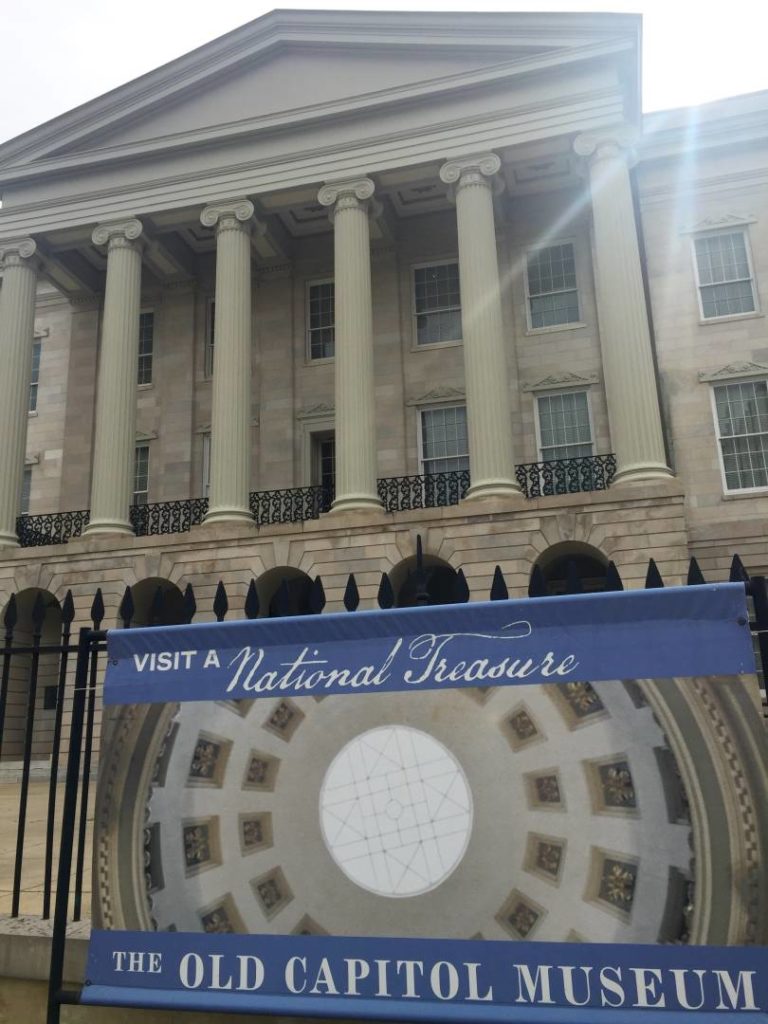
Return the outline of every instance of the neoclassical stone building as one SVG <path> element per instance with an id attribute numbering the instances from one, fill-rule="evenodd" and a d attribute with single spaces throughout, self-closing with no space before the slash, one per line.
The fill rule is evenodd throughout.
<path id="1" fill-rule="evenodd" d="M 652 555 L 668 585 L 682 582 L 693 554 L 709 580 L 725 579 L 735 550 L 752 574 L 768 571 L 768 337 L 762 311 L 768 299 L 768 96 L 760 94 L 644 117 L 640 113 L 640 18 L 622 15 L 349 13 L 282 11 L 271 14 L 0 147 L 0 606 L 17 593 L 23 628 L 35 593 L 44 592 L 52 632 L 67 588 L 84 623 L 96 586 L 105 596 L 105 626 L 117 625 L 125 586 L 133 586 L 137 623 L 147 622 L 158 586 L 171 622 L 183 588 L 192 583 L 203 618 L 222 579 L 234 608 L 255 578 L 264 615 L 285 578 L 291 610 L 305 611 L 309 581 L 321 576 L 330 609 L 339 608 L 349 574 L 354 572 L 363 607 L 373 607 L 382 572 L 389 572 L 399 605 L 414 601 L 410 571 L 421 535 L 433 599 L 452 599 L 454 571 L 463 568 L 473 598 L 485 598 L 497 563 L 513 596 L 523 596 L 537 564 L 553 593 L 576 571 L 586 588 L 599 588 L 610 559 L 628 586 L 641 586 Z M 461 696 L 441 727 L 481 772 L 486 742 L 514 762 L 528 830 L 509 908 L 499 891 L 467 934 L 526 937 L 511 921 L 544 913 L 559 881 L 536 858 L 565 855 L 565 792 L 574 830 L 591 813 L 602 854 L 583 850 L 567 889 L 574 934 L 543 924 L 540 937 L 737 942 L 764 941 L 765 895 L 758 883 L 766 830 L 754 692 L 700 681 L 573 692 Z M 293 720 L 259 710 L 274 759 L 302 748 L 315 759 L 330 701 Z M 332 927 L 333 899 L 315 906 L 291 857 L 301 838 L 279 860 L 297 897 L 275 930 Z M 198 735 L 184 721 L 166 792 L 141 793 L 149 814 L 187 790 Z M 223 900 L 217 873 L 205 874 L 206 914 L 249 920 L 259 907 Z M 636 880 L 663 861 L 670 882 L 651 909 L 632 911 Z M 606 908 L 600 885 L 612 863 L 624 873 L 630 904 Z M 251 726 L 220 707 L 211 725 L 250 751 Z M 52 712 L 41 684 L 36 724 L 39 757 L 46 755 Z M 155 891 L 152 911 L 164 927 L 175 913 L 176 892 Z M 233 757 L 227 787 L 266 789 Z M 136 743 L 115 747 L 116 778 L 128 779 Z M 144 896 L 121 910 L 124 920 L 150 920 Z M 699 909 L 691 910 L 691 845 L 698 859 Z M 15 673 L 11 704 L 23 715 L 25 679 Z M 714 925 L 705 908 L 739 890 Z M 150 754 L 166 749 L 163 721 L 149 741 Z"/>
<path id="2" fill-rule="evenodd" d="M 332 607 L 353 570 L 365 605 L 373 600 L 381 572 L 406 567 L 419 532 L 432 564 L 463 569 L 478 596 L 498 562 L 513 592 L 523 593 L 538 561 L 556 590 L 566 557 L 593 580 L 611 558 L 629 586 L 640 582 L 651 554 L 669 583 L 679 582 L 692 553 L 712 579 L 721 579 L 735 550 L 753 573 L 768 568 L 764 529 L 768 500 L 768 344 L 762 311 L 766 278 L 766 98 L 759 94 L 642 118 L 639 91 L 640 18 L 621 15 L 335 13 L 289 11 L 272 13 L 156 71 L 1 146 L 0 600 L 31 588 L 89 594 L 100 584 L 112 622 L 124 587 L 146 580 L 194 588 L 204 599 L 221 577 L 235 595 L 257 577 L 265 607 L 283 575 L 322 576 Z"/>

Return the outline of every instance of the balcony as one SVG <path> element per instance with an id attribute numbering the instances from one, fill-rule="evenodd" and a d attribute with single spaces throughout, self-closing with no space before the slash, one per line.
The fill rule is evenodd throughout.
<path id="1" fill-rule="evenodd" d="M 516 478 L 527 499 L 602 490 L 608 488 L 616 470 L 616 460 L 613 454 L 520 465 L 516 469 Z M 377 481 L 378 494 L 387 513 L 457 505 L 466 494 L 470 484 L 469 470 L 433 474 L 382 478 Z M 329 489 L 319 486 L 252 492 L 248 501 L 256 526 L 303 522 L 316 519 L 331 508 L 333 495 Z M 136 536 L 162 535 L 183 533 L 202 523 L 208 508 L 208 500 L 203 497 L 130 506 L 129 517 Z M 62 544 L 81 535 L 89 520 L 89 510 L 21 516 L 17 518 L 17 532 L 22 548 Z"/>
<path id="2" fill-rule="evenodd" d="M 608 488 L 616 472 L 616 458 L 614 454 L 607 454 L 525 464 L 516 467 L 516 478 L 526 498 L 536 498 L 604 490 Z"/>

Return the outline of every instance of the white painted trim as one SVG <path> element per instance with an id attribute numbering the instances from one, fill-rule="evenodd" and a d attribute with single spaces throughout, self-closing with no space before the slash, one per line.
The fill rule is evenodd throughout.
<path id="1" fill-rule="evenodd" d="M 585 393 L 586 398 L 592 451 L 590 455 L 594 456 L 596 443 L 591 398 L 589 388 L 580 387 L 578 388 L 564 388 L 543 392 L 534 395 L 534 421 L 537 457 L 536 462 L 543 462 L 543 456 L 541 438 L 539 403 L 539 399 L 545 397 L 553 397 L 563 394 Z"/>
<path id="2" fill-rule="evenodd" d="M 723 497 L 747 496 L 752 494 L 768 493 L 768 487 L 742 488 L 728 488 L 722 451 L 720 429 L 714 392 L 719 383 L 714 380 L 710 386 L 710 398 L 711 410 L 715 432 L 715 440 L 723 490 Z M 739 379 L 729 379 L 720 386 L 737 383 Z M 768 375 L 762 378 L 768 383 Z M 754 376 L 750 378 L 750 382 L 754 381 Z"/>
<path id="3" fill-rule="evenodd" d="M 307 366 L 325 365 L 333 362 L 335 357 L 311 358 L 310 323 L 310 290 L 312 286 L 327 284 L 334 284 L 334 354 L 335 352 L 335 276 L 330 276 L 315 278 L 307 278 L 304 283 L 304 361 Z"/>
<path id="4" fill-rule="evenodd" d="M 733 227 L 729 226 L 713 230 L 709 230 L 690 235 L 690 249 L 693 265 L 700 324 L 706 324 L 722 322 L 737 319 L 755 317 L 761 314 L 760 304 L 751 251 L 751 247 L 748 226 L 743 225 Z M 721 235 L 738 233 L 743 236 L 750 275 L 749 280 L 755 309 L 735 314 L 727 314 L 715 317 L 706 317 L 704 314 L 701 291 L 702 287 L 712 287 L 712 285 L 702 284 L 700 280 L 698 263 L 695 245 L 696 241 Z M 724 284 L 741 282 L 745 279 L 734 279 L 734 281 L 718 282 Z"/>
<path id="5" fill-rule="evenodd" d="M 578 240 L 574 235 L 552 239 L 548 239 L 546 244 L 532 247 L 526 247 L 524 251 L 523 267 L 524 297 L 526 316 L 526 335 L 536 335 L 587 326 L 582 318 L 583 308 L 579 266 L 581 261 L 578 244 Z M 576 283 L 576 295 L 579 313 L 579 321 L 537 328 L 532 326 L 530 303 L 531 299 L 528 276 L 528 261 L 530 255 L 560 245 L 570 244 L 573 250 L 574 268 Z M 573 291 L 575 289 L 563 289 L 556 291 L 543 294 L 556 294 Z"/>

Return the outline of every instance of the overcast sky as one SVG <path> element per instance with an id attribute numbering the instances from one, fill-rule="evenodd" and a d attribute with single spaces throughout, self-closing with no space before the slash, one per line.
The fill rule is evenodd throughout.
<path id="1" fill-rule="evenodd" d="M 222 34 L 271 10 L 274 5 L 250 0 L 37 0 L 25 4 L 8 2 L 2 6 L 2 99 L 0 103 L 0 141 L 8 139 L 157 67 Z M 492 11 L 537 10 L 641 12 L 644 16 L 644 109 L 649 111 L 710 101 L 721 97 L 768 88 L 768 3 L 764 0 L 536 0 L 447 0 L 408 2 L 314 2 L 307 0 L 297 6 L 308 8 L 419 10 L 487 10 Z"/>

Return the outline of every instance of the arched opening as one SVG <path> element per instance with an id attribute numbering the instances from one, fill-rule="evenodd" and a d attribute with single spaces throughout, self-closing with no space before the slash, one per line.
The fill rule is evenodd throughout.
<path id="1" fill-rule="evenodd" d="M 136 583 L 131 589 L 134 607 L 134 612 L 131 622 L 131 627 L 164 626 L 181 624 L 185 622 L 185 616 L 182 591 L 170 581 L 157 577 L 151 577 Z"/>
<path id="2" fill-rule="evenodd" d="M 536 562 L 536 566 L 540 569 L 544 580 L 546 594 L 552 596 L 575 592 L 590 593 L 604 591 L 606 587 L 606 574 L 608 559 L 596 548 L 580 542 L 563 542 L 552 546 L 543 553 Z"/>
<path id="3" fill-rule="evenodd" d="M 311 578 L 303 571 L 291 566 L 278 566 L 267 571 L 255 582 L 260 606 L 259 617 L 274 617 L 304 615 L 311 614 L 310 603 L 310 595 L 312 584 Z"/>
<path id="4" fill-rule="evenodd" d="M 33 655 L 29 654 L 13 654 L 10 662 L 5 722 L 3 732 L 2 761 L 20 761 L 24 756 L 25 735 L 32 681 L 32 665 Z M 52 751 L 56 713 L 60 655 L 56 653 L 40 653 L 35 691 L 34 715 L 31 748 L 32 761 L 49 760 Z M 44 612 L 40 639 L 41 651 L 47 645 L 58 645 L 61 635 L 61 608 L 55 595 L 35 587 L 16 593 L 18 619 L 13 634 L 13 647 L 26 647 L 32 645 L 36 627 L 33 621 L 33 612 L 38 595 L 42 597 Z"/>
<path id="5" fill-rule="evenodd" d="M 410 556 L 399 563 L 390 571 L 389 576 L 395 597 L 395 607 L 412 607 L 420 605 L 435 605 L 456 603 L 455 585 L 457 574 L 451 565 L 436 556 L 425 554 L 422 560 L 422 567 L 418 568 L 416 555 Z"/>

